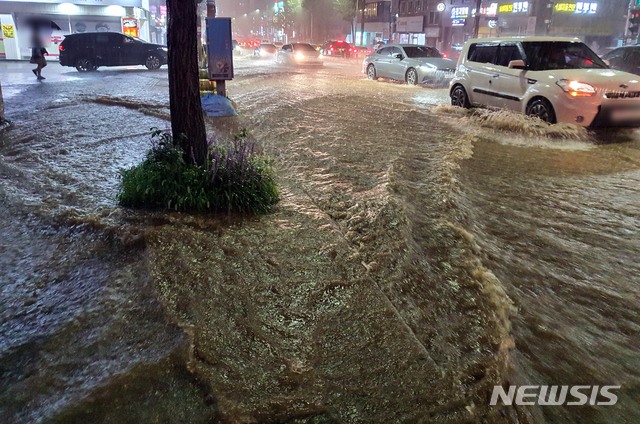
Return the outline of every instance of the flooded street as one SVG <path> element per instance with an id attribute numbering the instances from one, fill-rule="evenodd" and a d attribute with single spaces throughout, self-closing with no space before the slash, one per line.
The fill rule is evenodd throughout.
<path id="1" fill-rule="evenodd" d="M 226 138 L 246 127 L 263 151 L 274 158 L 283 200 L 274 214 L 256 219 L 129 211 L 117 206 L 118 169 L 140 162 L 149 146 L 149 128 L 169 126 L 167 70 L 109 68 L 85 75 L 51 64 L 44 84 L 28 79 L 29 64 L 0 63 L 7 115 L 15 127 L 0 137 L 0 246 L 0 422 L 91 422 L 358 423 L 640 423 L 640 196 L 640 132 L 628 130 L 593 133 L 567 126 L 549 127 L 506 113 L 448 108 L 448 91 L 363 78 L 358 61 L 329 60 L 321 69 L 292 69 L 241 56 L 227 94 L 238 104 L 239 117 L 207 119 L 210 136 Z M 493 385 L 621 385 L 616 406 L 490 407 Z"/>

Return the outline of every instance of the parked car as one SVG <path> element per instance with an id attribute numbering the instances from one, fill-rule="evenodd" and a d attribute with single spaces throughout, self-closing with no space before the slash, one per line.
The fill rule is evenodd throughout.
<path id="1" fill-rule="evenodd" d="M 640 45 L 631 45 L 613 49 L 601 57 L 612 68 L 618 70 L 640 75 Z"/>
<path id="2" fill-rule="evenodd" d="M 549 123 L 563 122 L 574 123 L 587 127 L 610 126 L 640 126 L 640 83 L 637 76 L 624 72 L 611 69 L 586 45 L 576 38 L 532 37 L 509 37 L 496 39 L 471 39 L 465 44 L 455 76 L 450 85 L 451 105 L 463 107 L 478 105 L 509 109 L 540 118 Z"/>
<path id="3" fill-rule="evenodd" d="M 447 85 L 455 73 L 456 63 L 449 59 L 443 58 L 441 54 L 436 48 L 422 45 L 391 44 L 383 47 L 365 58 L 363 62 L 363 71 L 369 79 L 375 80 L 379 78 L 386 78 L 395 80 L 404 81 L 411 85 L 422 84 Z"/>
<path id="4" fill-rule="evenodd" d="M 301 65 L 322 65 L 323 62 L 318 51 L 311 45 L 307 43 L 293 43 L 285 45 L 279 50 L 275 61 L 280 64 Z"/>
<path id="5" fill-rule="evenodd" d="M 262 43 L 255 49 L 254 54 L 255 56 L 263 58 L 273 58 L 276 56 L 278 49 L 274 44 L 268 43 Z"/>
<path id="6" fill-rule="evenodd" d="M 321 52 L 324 56 L 334 56 L 346 58 L 350 58 L 353 52 L 353 46 L 345 41 L 330 41 L 322 45 Z"/>
<path id="7" fill-rule="evenodd" d="M 93 71 L 102 66 L 118 66 L 143 65 L 152 70 L 157 69 L 166 64 L 168 60 L 168 51 L 165 46 L 148 43 L 140 39 L 119 33 L 113 32 L 90 32 L 67 35 L 59 46 L 59 57 L 61 66 L 75 67 L 79 72 Z"/>
<path id="8" fill-rule="evenodd" d="M 353 48 L 353 52 L 352 57 L 357 58 L 355 59 L 363 58 L 373 53 L 377 50 L 373 47 L 365 47 L 359 46 Z"/>

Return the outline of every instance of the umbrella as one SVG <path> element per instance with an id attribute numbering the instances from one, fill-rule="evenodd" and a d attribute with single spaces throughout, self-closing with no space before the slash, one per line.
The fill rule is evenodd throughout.
<path id="1" fill-rule="evenodd" d="M 36 16 L 32 16 L 27 18 L 23 21 L 25 25 L 30 27 L 35 30 L 48 29 L 61 30 L 61 27 L 51 20 L 47 18 L 43 17 Z"/>

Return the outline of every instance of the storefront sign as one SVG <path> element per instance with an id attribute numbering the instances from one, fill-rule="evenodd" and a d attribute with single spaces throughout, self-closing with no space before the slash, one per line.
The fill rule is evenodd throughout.
<path id="1" fill-rule="evenodd" d="M 414 17 L 401 17 L 397 19 L 397 23 L 396 27 L 398 32 L 409 33 L 419 33 L 423 32 L 424 24 L 424 16 L 416 16 Z"/>
<path id="2" fill-rule="evenodd" d="M 554 12 L 559 13 L 565 13 L 588 14 L 596 14 L 598 6 L 597 2 L 559 2 L 554 4 Z"/>
<path id="3" fill-rule="evenodd" d="M 581 35 L 590 35 L 599 36 L 610 35 L 614 29 L 610 25 L 604 24 L 605 25 L 591 26 L 579 26 L 575 27 L 561 26 L 551 26 L 549 33 L 553 35 L 568 35 L 572 36 Z"/>
<path id="4" fill-rule="evenodd" d="M 485 6 L 481 7 L 481 15 L 483 15 L 489 17 L 495 17 L 497 14 L 498 8 L 498 4 L 496 3 L 491 3 L 489 7 Z"/>
<path id="5" fill-rule="evenodd" d="M 466 19 L 464 18 L 455 18 L 453 19 L 452 20 L 452 26 L 464 26 L 466 22 Z"/>
<path id="6" fill-rule="evenodd" d="M 521 2 L 515 2 L 507 4 L 503 4 L 498 7 L 498 13 L 528 13 L 528 1 L 523 1 Z"/>
<path id="7" fill-rule="evenodd" d="M 436 7 L 436 10 L 439 12 L 443 12 L 446 8 L 446 7 L 445 3 L 438 3 Z"/>
<path id="8" fill-rule="evenodd" d="M 12 25 L 7 24 L 3 24 L 2 27 L 2 36 L 5 38 L 15 38 L 15 27 Z"/>
<path id="9" fill-rule="evenodd" d="M 453 7 L 451 11 L 451 17 L 452 19 L 459 18 L 467 18 L 469 15 L 469 7 Z"/>
<path id="10" fill-rule="evenodd" d="M 135 18 L 126 17 L 128 18 L 122 18 L 122 33 L 128 35 L 135 37 L 139 37 L 139 33 L 138 20 Z"/>
<path id="11" fill-rule="evenodd" d="M 425 30 L 425 36 L 429 38 L 436 38 L 440 37 L 440 28 L 439 26 L 437 27 L 427 27 Z"/>

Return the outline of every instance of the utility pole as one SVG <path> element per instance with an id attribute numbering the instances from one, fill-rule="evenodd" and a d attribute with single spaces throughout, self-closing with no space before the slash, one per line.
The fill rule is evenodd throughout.
<path id="1" fill-rule="evenodd" d="M 1 128 L 5 120 L 4 117 L 4 104 L 2 95 L 1 82 L 0 85 L 0 126 Z"/>
<path id="2" fill-rule="evenodd" d="M 477 38 L 479 33 L 480 22 L 481 12 L 482 0 L 477 0 L 476 3 L 476 8 L 473 32 L 473 38 Z"/>
<path id="3" fill-rule="evenodd" d="M 361 46 L 364 47 L 365 45 L 364 39 L 365 27 L 365 16 L 366 0 L 362 0 L 362 5 L 361 24 Z"/>

